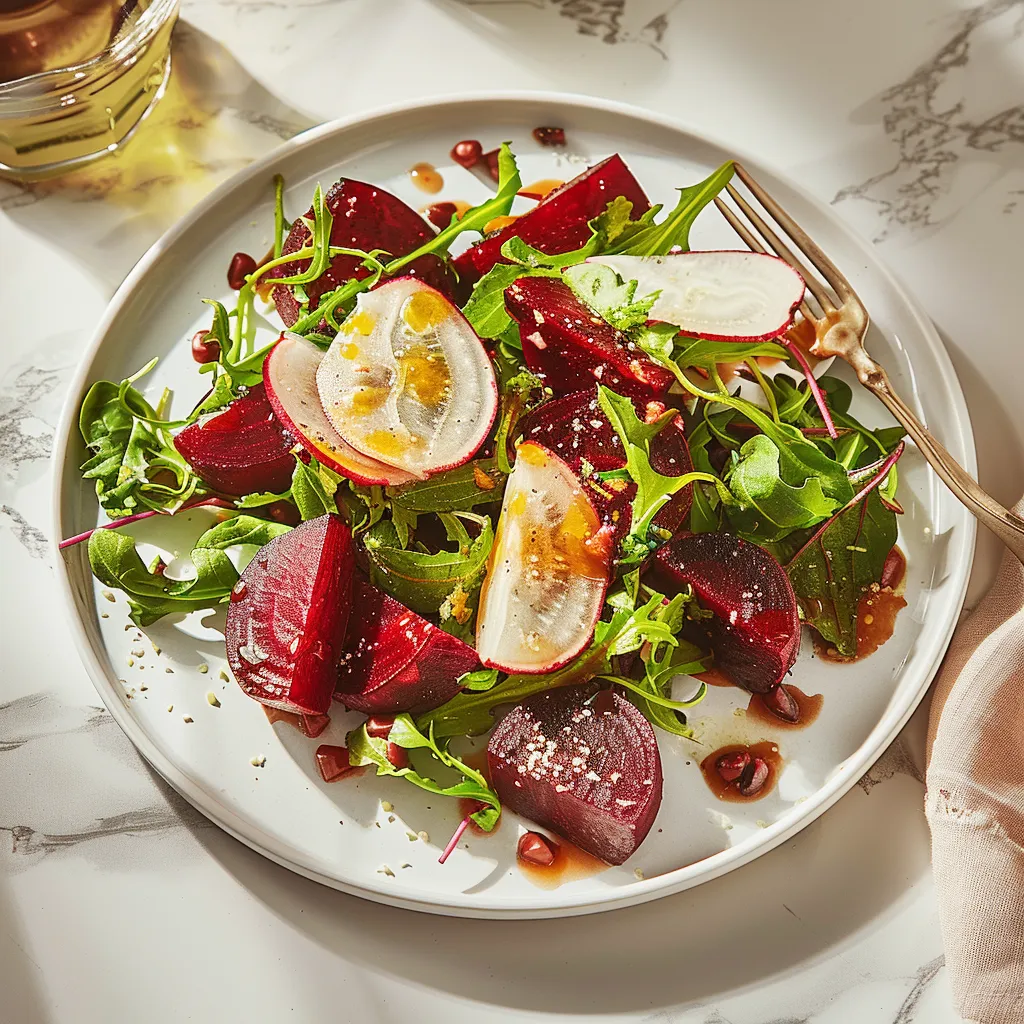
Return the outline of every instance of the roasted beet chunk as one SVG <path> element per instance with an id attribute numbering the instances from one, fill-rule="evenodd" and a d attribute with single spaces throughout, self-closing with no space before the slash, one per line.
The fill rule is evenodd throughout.
<path id="1" fill-rule="evenodd" d="M 479 664 L 476 652 L 466 644 L 445 632 L 357 576 L 353 588 L 353 608 L 345 650 L 342 656 L 335 698 L 350 709 L 370 715 L 389 715 L 405 712 L 418 714 L 440 706 L 460 692 L 459 677 Z"/>
<path id="2" fill-rule="evenodd" d="M 281 492 L 289 487 L 295 463 L 291 450 L 297 442 L 275 417 L 261 382 L 204 423 L 197 423 L 183 429 L 174 439 L 174 445 L 204 482 L 222 493 L 239 496 L 256 492 Z"/>
<path id="3" fill-rule="evenodd" d="M 500 252 L 502 244 L 512 236 L 519 236 L 530 245 L 546 253 L 559 253 L 573 250 L 583 245 L 591 236 L 589 222 L 603 212 L 611 201 L 620 195 L 632 203 L 631 217 L 638 218 L 651 207 L 641 187 L 620 157 L 616 154 L 590 168 L 550 194 L 532 210 L 517 219 L 515 223 L 491 235 L 456 258 L 454 264 L 462 287 L 470 286 L 498 262 L 504 262 Z"/>
<path id="4" fill-rule="evenodd" d="M 329 709 L 350 612 L 354 558 L 350 531 L 338 515 L 330 514 L 305 522 L 261 548 L 242 574 L 230 597 L 225 634 L 227 659 L 244 693 L 267 705 L 297 714 L 323 714 Z"/>
<path id="5" fill-rule="evenodd" d="M 594 688 L 588 685 L 553 690 L 531 697 L 510 712 L 496 728 L 488 745 L 488 762 L 493 786 L 505 805 L 522 816 L 561 835 L 585 851 L 612 864 L 622 864 L 644 840 L 654 822 L 662 797 L 662 772 L 659 752 L 652 727 L 632 704 L 615 694 L 612 700 L 593 701 Z"/>
<path id="6" fill-rule="evenodd" d="M 377 186 L 342 177 L 327 193 L 324 202 L 332 214 L 331 245 L 364 250 L 384 249 L 394 257 L 403 256 L 417 248 L 434 235 L 431 229 L 421 216 L 399 199 Z M 304 288 L 309 298 L 309 310 L 315 309 L 321 296 L 353 278 L 361 279 L 370 273 L 356 256 L 339 255 L 334 257 L 323 274 Z M 446 264 L 435 256 L 427 254 L 403 269 L 402 274 L 419 277 L 445 294 L 451 291 L 452 279 Z M 279 315 L 288 327 L 300 318 L 300 304 L 289 286 L 277 285 L 272 292 Z M 283 246 L 283 254 L 287 255 L 300 249 L 310 241 L 310 233 L 300 218 L 294 224 Z M 302 259 L 279 267 L 271 274 L 275 277 L 286 277 L 308 269 L 310 259 Z M 311 220 L 313 213 L 311 208 L 305 216 Z"/>
<path id="7" fill-rule="evenodd" d="M 652 570 L 657 586 L 670 594 L 690 585 L 702 608 L 714 614 L 701 622 L 713 652 L 715 667 L 734 683 L 754 693 L 766 693 L 782 680 L 796 660 L 800 638 L 800 623 L 795 595 L 785 570 L 768 552 L 756 545 L 725 533 L 703 533 L 674 539 L 657 553 Z"/>
<path id="8" fill-rule="evenodd" d="M 521 278 L 505 290 L 506 307 L 519 326 L 525 361 L 531 370 L 544 378 L 546 384 L 558 394 L 587 390 L 599 382 L 619 394 L 646 400 L 658 399 L 664 396 L 674 379 L 670 372 L 654 363 L 645 353 L 578 299 L 566 284 L 554 278 Z"/>
<path id="9" fill-rule="evenodd" d="M 635 485 L 624 481 L 601 482 L 592 474 L 623 469 L 626 464 L 621 442 L 601 408 L 595 386 L 586 391 L 573 393 L 547 402 L 523 421 L 522 438 L 543 444 L 566 462 L 587 489 L 603 521 L 613 526 L 617 540 L 629 530 Z M 662 430 L 652 444 L 651 464 L 656 471 L 666 476 L 680 476 L 693 471 L 682 418 L 677 414 Z M 656 517 L 654 524 L 671 532 L 678 530 L 688 517 L 692 501 L 692 489 L 688 486 L 675 495 Z M 638 416 L 644 417 L 648 411 L 641 400 L 635 403 Z M 659 415 L 660 406 L 650 411 Z"/>

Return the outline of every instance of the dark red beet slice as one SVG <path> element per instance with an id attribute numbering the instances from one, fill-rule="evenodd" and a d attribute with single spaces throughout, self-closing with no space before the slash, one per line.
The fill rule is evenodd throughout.
<path id="1" fill-rule="evenodd" d="M 796 599 L 787 574 L 773 556 L 759 546 L 725 533 L 702 533 L 675 539 L 657 552 L 653 568 L 658 586 L 671 594 L 689 583 L 701 606 L 714 616 L 701 622 L 715 657 L 715 668 L 740 687 L 756 693 L 766 693 L 782 680 L 796 660 L 800 639 L 800 624 Z"/>
<path id="2" fill-rule="evenodd" d="M 325 714 L 330 706 L 351 608 L 354 559 L 350 530 L 338 515 L 328 514 L 302 524 L 265 545 L 242 574 L 231 595 L 225 632 L 227 657 L 238 682 L 246 694 L 269 706 L 300 714 Z"/>
<path id="3" fill-rule="evenodd" d="M 334 697 L 350 709 L 370 715 L 389 715 L 404 712 L 421 713 L 440 706 L 460 692 L 459 677 L 480 663 L 473 648 L 435 626 L 388 595 L 357 577 L 353 586 L 353 610 Z"/>
<path id="4" fill-rule="evenodd" d="M 394 257 L 404 256 L 434 236 L 431 228 L 419 214 L 395 196 L 377 186 L 342 177 L 327 193 L 325 201 L 333 216 L 331 245 L 371 251 L 375 248 L 384 249 Z M 305 286 L 311 311 L 316 307 L 321 296 L 353 278 L 361 279 L 370 273 L 356 256 L 337 255 L 319 278 Z M 445 294 L 450 294 L 453 282 L 448 266 L 436 256 L 426 255 L 402 270 L 403 275 L 418 277 Z M 294 324 L 300 317 L 300 305 L 289 286 L 277 285 L 273 290 L 273 297 L 279 314 L 287 326 Z M 296 220 L 281 250 L 286 255 L 300 249 L 309 241 L 310 233 L 301 220 Z M 306 270 L 310 260 L 304 259 L 278 267 L 270 276 L 285 277 Z M 311 208 L 305 217 L 313 218 Z"/>
<path id="5" fill-rule="evenodd" d="M 589 464 L 596 473 L 622 469 L 626 463 L 620 440 L 601 408 L 597 396 L 597 391 L 594 387 L 587 391 L 572 394 L 547 402 L 525 420 L 522 433 L 523 439 L 537 441 L 558 455 L 586 485 L 584 463 Z M 652 443 L 651 467 L 665 476 L 679 476 L 693 471 L 682 418 L 677 414 Z M 589 491 L 603 521 L 615 525 L 617 538 L 628 531 L 635 485 L 629 482 L 623 489 L 591 481 Z M 655 518 L 655 525 L 674 533 L 687 521 L 692 501 L 692 488 L 687 486 L 670 500 Z M 644 418 L 646 411 L 642 402 L 636 402 L 637 414 Z"/>
<path id="6" fill-rule="evenodd" d="M 174 437 L 174 445 L 204 482 L 222 493 L 239 496 L 261 491 L 282 492 L 289 487 L 295 463 L 291 450 L 297 442 L 275 417 L 261 382 L 205 423 L 196 423 L 185 428 Z"/>
<path id="7" fill-rule="evenodd" d="M 588 222 L 601 214 L 613 199 L 622 196 L 633 202 L 632 217 L 637 218 L 650 208 L 650 203 L 642 188 L 619 156 L 615 154 L 585 171 L 547 196 L 532 210 L 517 219 L 515 223 L 489 236 L 452 261 L 460 279 L 460 287 L 468 287 L 499 262 L 506 262 L 500 255 L 501 246 L 509 237 L 518 236 L 532 246 L 546 253 L 566 252 L 581 247 L 592 236 Z"/>
<path id="8" fill-rule="evenodd" d="M 594 687 L 586 685 L 552 690 L 530 697 L 511 711 L 496 728 L 488 744 L 488 764 L 492 785 L 504 804 L 516 813 L 567 838 L 581 849 L 611 864 L 622 864 L 642 843 L 654 821 L 662 798 L 662 768 L 653 727 L 631 703 L 614 693 L 612 699 L 590 701 Z"/>
<path id="9" fill-rule="evenodd" d="M 568 286 L 556 278 L 520 278 L 505 290 L 506 307 L 519 326 L 525 361 L 531 370 L 544 378 L 546 384 L 559 395 L 589 389 L 598 381 L 620 394 L 645 400 L 663 398 L 674 379 L 671 372 L 657 365 L 641 350 L 579 300 Z"/>

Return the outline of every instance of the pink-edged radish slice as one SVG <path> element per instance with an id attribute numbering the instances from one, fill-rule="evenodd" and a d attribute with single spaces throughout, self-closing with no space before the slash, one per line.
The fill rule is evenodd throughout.
<path id="1" fill-rule="evenodd" d="M 234 586 L 228 607 L 225 634 L 227 659 L 240 686 L 247 695 L 271 707 L 297 714 L 321 715 L 330 708 L 351 610 L 354 554 L 350 530 L 338 515 L 328 514 L 303 523 L 262 547 Z"/>
<path id="2" fill-rule="evenodd" d="M 597 510 L 571 469 L 549 450 L 532 441 L 519 446 L 514 468 L 507 483 L 495 541 L 480 598 L 476 635 L 477 651 L 483 664 L 509 672 L 536 673 L 548 672 L 568 662 L 589 643 L 602 608 L 610 572 L 612 529 L 602 526 Z"/>
<path id="3" fill-rule="evenodd" d="M 416 478 L 411 474 L 367 456 L 353 447 L 338 434 L 324 412 L 317 387 L 317 370 L 324 357 L 324 353 L 311 342 L 295 334 L 283 333 L 281 339 L 268 355 L 264 367 L 264 385 L 275 415 L 313 457 L 334 471 L 363 485 L 397 485 L 411 482 Z"/>
<path id="4" fill-rule="evenodd" d="M 767 340 L 782 334 L 792 323 L 795 312 L 803 297 L 805 286 L 803 279 L 789 264 L 774 256 L 746 251 L 695 251 L 659 256 L 597 256 L 588 261 L 611 267 L 625 282 L 637 280 L 636 299 L 659 292 L 649 314 L 651 319 L 676 325 L 689 336 L 722 341 L 744 341 Z"/>
<path id="5" fill-rule="evenodd" d="M 369 457 L 421 478 L 461 465 L 473 456 L 485 439 L 497 412 L 497 385 L 488 353 L 460 311 L 443 295 L 419 279 L 399 278 L 358 296 L 357 305 L 345 322 L 317 370 L 317 384 L 322 406 L 336 431 L 351 445 Z"/>
<path id="6" fill-rule="evenodd" d="M 350 709 L 369 715 L 391 715 L 403 712 L 420 714 L 446 703 L 462 690 L 457 679 L 478 665 L 479 659 L 472 647 L 439 628 L 357 576 L 353 586 L 353 607 L 345 650 L 341 658 L 335 699 Z"/>

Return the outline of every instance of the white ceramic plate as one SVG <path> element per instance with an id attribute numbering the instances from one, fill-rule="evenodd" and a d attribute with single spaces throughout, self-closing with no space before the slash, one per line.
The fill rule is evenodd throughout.
<path id="1" fill-rule="evenodd" d="M 514 864 L 515 837 L 524 826 L 511 815 L 490 838 L 468 835 L 444 867 L 436 857 L 460 818 L 454 802 L 428 796 L 399 781 L 365 777 L 325 786 L 312 756 L 318 742 L 343 742 L 347 716 L 339 714 L 320 740 L 308 740 L 286 724 L 269 725 L 260 706 L 218 675 L 225 664 L 214 613 L 202 625 L 157 623 L 141 641 L 127 623 L 125 603 L 104 597 L 89 574 L 84 544 L 56 558 L 73 632 L 100 695 L 119 725 L 166 780 L 213 821 L 266 857 L 327 885 L 389 904 L 446 914 L 485 917 L 540 917 L 585 913 L 638 903 L 700 883 L 748 862 L 805 826 L 840 797 L 890 742 L 923 696 L 946 647 L 963 599 L 974 545 L 975 524 L 911 450 L 901 462 L 901 544 L 910 557 L 906 599 L 893 639 L 864 662 L 840 667 L 813 659 L 807 639 L 792 680 L 806 692 L 825 694 L 822 715 L 805 731 L 781 731 L 744 721 L 745 694 L 715 687 L 691 717 L 704 746 L 662 736 L 666 794 L 653 832 L 628 864 L 548 889 L 537 888 Z M 72 388 L 56 451 L 55 537 L 71 536 L 97 523 L 96 499 L 77 471 L 84 454 L 76 426 L 79 397 L 95 378 L 121 379 L 157 355 L 161 363 L 145 383 L 151 395 L 166 385 L 176 389 L 175 409 L 188 410 L 205 387 L 190 358 L 188 338 L 209 320 L 204 295 L 231 301 L 224 272 L 235 250 L 263 253 L 270 242 L 273 173 L 284 174 L 290 215 L 306 210 L 315 181 L 327 187 L 342 173 L 384 185 L 415 206 L 442 199 L 480 200 L 486 188 L 446 155 L 455 140 L 475 136 L 489 146 L 510 138 L 520 159 L 524 180 L 571 177 L 581 167 L 618 150 L 654 200 L 671 203 L 675 186 L 693 183 L 727 158 L 738 155 L 850 276 L 875 319 L 868 347 L 888 368 L 897 386 L 963 465 L 973 471 L 975 456 L 967 410 L 950 362 L 927 318 L 880 263 L 873 247 L 857 238 L 827 209 L 757 162 L 647 112 L 577 96 L 508 95 L 428 101 L 319 127 L 285 144 L 214 191 L 149 251 L 114 296 Z M 753 804 L 720 803 L 708 792 L 696 765 L 703 755 L 726 742 L 776 739 L 786 763 L 774 793 Z M 445 191 L 428 199 L 411 185 L 405 170 L 422 159 L 435 163 L 445 176 Z M 699 219 L 693 247 L 735 247 L 735 240 L 713 209 Z M 196 535 L 184 518 L 140 523 L 135 536 L 167 544 L 169 535 Z M 551 124 L 566 126 L 570 158 L 532 142 L 531 128 Z M 860 393 L 853 410 L 871 424 L 885 421 L 882 408 Z M 208 704 L 207 692 L 218 695 L 220 708 Z"/>

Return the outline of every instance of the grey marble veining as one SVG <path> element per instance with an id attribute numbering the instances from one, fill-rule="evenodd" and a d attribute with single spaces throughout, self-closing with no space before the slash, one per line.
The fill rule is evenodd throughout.
<path id="1" fill-rule="evenodd" d="M 988 0 L 960 15 L 952 35 L 906 79 L 884 90 L 867 108 L 856 112 L 854 117 L 879 121 L 896 155 L 892 165 L 860 182 L 838 190 L 832 202 L 836 204 L 853 201 L 874 205 L 878 224 L 874 240 L 883 241 L 897 229 L 912 230 L 935 228 L 957 211 L 942 204 L 950 192 L 963 160 L 969 157 L 993 164 L 997 178 L 1009 167 L 1024 167 L 1024 103 L 1004 104 L 1008 97 L 1022 94 L 1024 81 L 1008 54 L 989 54 L 969 65 L 973 73 L 1006 77 L 1010 89 L 998 89 L 998 101 L 974 104 L 954 77 L 967 69 L 973 55 L 986 46 L 985 33 L 1004 38 L 1024 40 L 1024 0 Z M 1017 192 L 1007 191 L 1005 212 L 1013 213 Z M 979 67 L 986 59 L 991 65 Z"/>

